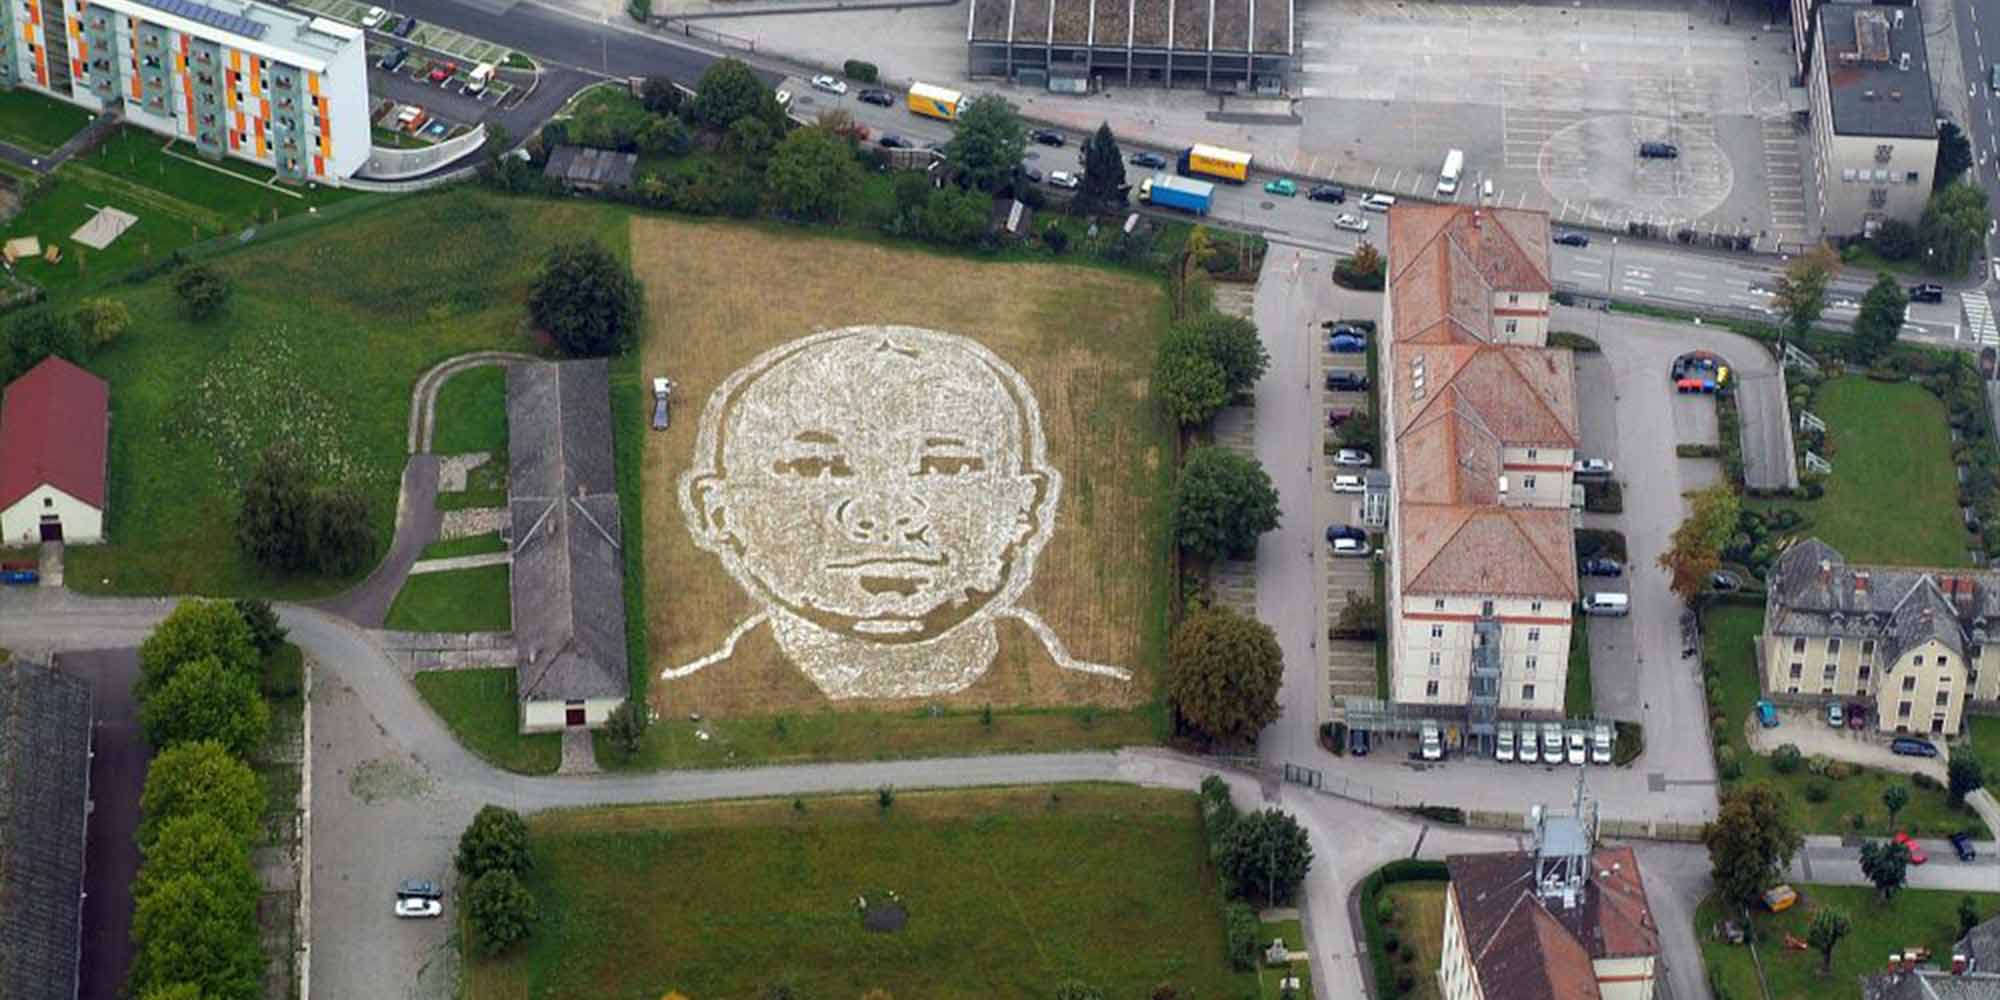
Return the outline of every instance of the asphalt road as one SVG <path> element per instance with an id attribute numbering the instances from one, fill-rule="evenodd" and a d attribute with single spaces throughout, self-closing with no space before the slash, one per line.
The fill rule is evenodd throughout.
<path id="1" fill-rule="evenodd" d="M 717 55 L 700 47 L 655 36 L 605 22 L 593 22 L 534 3 L 492 3 L 469 3 L 464 0 L 402 0 L 385 6 L 388 10 L 529 53 L 541 62 L 604 77 L 662 75 L 691 86 Z M 779 75 L 765 71 L 766 81 L 775 83 Z"/>
<path id="2" fill-rule="evenodd" d="M 82 650 L 63 654 L 56 660 L 58 668 L 91 683 L 94 723 L 90 779 L 93 808 L 89 818 L 86 848 L 81 970 L 78 996 L 83 1000 L 122 1000 L 125 974 L 134 953 L 130 935 L 134 909 L 133 884 L 141 859 L 135 838 L 140 816 L 139 798 L 151 752 L 140 731 L 132 688 L 138 674 L 136 649 Z"/>
<path id="3" fill-rule="evenodd" d="M 1994 203 L 2000 204 L 2000 93 L 1992 85 L 1992 67 L 2000 63 L 2000 0 L 1951 0 L 1968 107 L 1968 120 L 1963 123 L 1972 142 L 1977 163 L 1972 175 Z M 1990 50 L 1984 46 L 1984 35 L 1995 33 L 1996 45 Z M 1995 248 L 1995 236 L 1989 232 L 1987 246 L 1989 258 Z M 1940 90 L 1951 85 L 1941 79 L 1937 84 Z"/>

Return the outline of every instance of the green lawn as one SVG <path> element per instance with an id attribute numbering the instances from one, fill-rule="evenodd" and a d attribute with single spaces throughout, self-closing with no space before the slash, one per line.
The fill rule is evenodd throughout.
<path id="1" fill-rule="evenodd" d="M 1772 506 L 1793 506 L 1811 519 L 1811 533 L 1841 551 L 1849 562 L 1939 566 L 1966 566 L 1970 538 L 1960 520 L 1956 502 L 1958 488 L 1943 403 L 1918 384 L 1877 382 L 1857 375 L 1826 382 L 1816 397 L 1814 412 L 1827 422 L 1834 448 L 1828 457 L 1835 469 L 1818 501 L 1784 501 Z"/>
<path id="2" fill-rule="evenodd" d="M 1589 618 L 1584 615 L 1575 615 L 1573 621 L 1566 677 L 1565 712 L 1569 718 L 1594 718 L 1594 697 L 1592 685 L 1589 638 Z"/>
<path id="3" fill-rule="evenodd" d="M 455 374 L 439 389 L 435 410 L 436 424 L 432 452 L 445 455 L 483 451 L 504 454 L 508 440 L 506 418 L 506 368 L 495 365 L 475 368 Z"/>
<path id="4" fill-rule="evenodd" d="M 75 161 L 200 207 L 215 214 L 228 230 L 271 222 L 278 217 L 298 214 L 348 199 L 371 197 L 355 189 L 274 182 L 275 169 L 233 158 L 216 160 L 203 157 L 190 143 L 176 142 L 170 146 L 161 136 L 129 125 L 117 130 L 97 151 Z"/>
<path id="5" fill-rule="evenodd" d="M 1931 948 L 1934 960 L 1948 965 L 1952 946 L 1958 936 L 1957 909 L 1964 892 L 1904 890 L 1887 903 L 1881 902 L 1872 887 L 1794 885 L 1803 898 L 1780 915 L 1753 910 L 1752 922 L 1759 932 L 1758 952 L 1773 998 L 1848 997 L 1857 995 L 1858 978 L 1881 970 L 1888 955 L 1914 946 Z M 1708 930 L 1724 917 L 1725 908 L 1712 896 L 1696 910 L 1695 929 L 1706 966 L 1731 997 L 1746 1000 L 1763 996 L 1748 948 L 1713 939 Z M 1784 934 L 1805 938 L 1815 907 L 1829 904 L 1848 914 L 1853 932 L 1835 948 L 1831 975 L 1820 974 L 1821 958 L 1817 952 L 1785 949 Z M 1974 893 L 1982 918 L 1992 918 L 2000 908 L 2000 894 Z"/>
<path id="6" fill-rule="evenodd" d="M 51 153 L 87 125 L 91 117 L 91 112 L 22 87 L 0 91 L 0 139 L 38 153 Z"/>
<path id="7" fill-rule="evenodd" d="M 507 543 L 497 531 L 455 539 L 434 542 L 426 546 L 420 554 L 420 559 L 440 559 L 508 551 Z"/>
<path id="8" fill-rule="evenodd" d="M 65 165 L 56 172 L 46 188 L 5 225 L 6 237 L 36 236 L 45 247 L 53 243 L 61 248 L 64 259 L 52 264 L 38 257 L 17 262 L 17 273 L 43 286 L 53 296 L 81 286 L 105 283 L 136 266 L 159 260 L 202 237 L 215 235 L 215 230 L 198 208 L 83 168 Z M 117 208 L 135 215 L 139 220 L 103 250 L 90 249 L 72 241 L 71 234 L 90 219 L 101 206 Z"/>
<path id="9" fill-rule="evenodd" d="M 508 464 L 506 452 L 502 450 L 492 454 L 490 458 L 467 474 L 465 490 L 453 492 L 439 492 L 435 504 L 439 510 L 452 510 L 503 507 L 507 505 L 507 476 Z"/>
<path id="10" fill-rule="evenodd" d="M 1282 980 L 1295 975 L 1299 981 L 1299 989 L 1295 996 L 1301 1000 L 1313 996 L 1309 961 L 1295 961 L 1286 966 L 1271 966 L 1260 963 L 1257 971 L 1260 1000 L 1281 1000 Z M 1258 939 L 1260 951 L 1274 940 L 1282 939 L 1291 951 L 1306 951 L 1301 922 L 1296 919 L 1261 922 Z"/>
<path id="11" fill-rule="evenodd" d="M 111 382 L 115 430 L 110 441 L 110 545 L 74 549 L 68 556 L 70 586 L 95 592 L 308 597 L 339 590 L 349 579 L 271 579 L 238 555 L 230 525 L 238 488 L 263 446 L 281 440 L 301 444 L 327 480 L 344 479 L 364 487 L 380 541 L 390 537 L 406 448 L 410 390 L 419 374 L 447 357 L 482 348 L 536 349 L 522 331 L 522 302 L 543 250 L 557 240 L 594 237 L 623 255 L 627 246 L 626 214 L 617 208 L 572 200 L 504 199 L 469 188 L 362 205 L 338 225 L 307 229 L 213 258 L 236 284 L 227 316 L 202 327 L 183 321 L 164 280 L 112 290 L 139 320 L 120 342 L 88 365 Z M 385 247 L 449 245 L 451 252 L 391 253 Z"/>
<path id="12" fill-rule="evenodd" d="M 802 997 L 855 998 L 872 989 L 929 1000 L 1049 996 L 1054 983 L 1073 976 L 1117 998 L 1142 997 L 1167 980 L 1184 996 L 1234 998 L 1256 994 L 1256 977 L 1227 970 L 1218 893 L 1192 794 L 1117 786 L 1083 785 L 896 794 L 892 808 L 880 810 L 875 795 L 544 813 L 529 820 L 534 864 L 528 878 L 543 920 L 524 948 L 505 961 L 467 959 L 467 1000 L 561 997 L 755 997 L 771 984 L 788 980 Z M 900 932 L 880 933 L 864 929 L 857 900 L 879 903 L 893 892 L 908 916 Z"/>
<path id="13" fill-rule="evenodd" d="M 1970 753 L 1981 763 L 1987 786 L 2000 792 L 2000 717 L 1986 716 L 1975 716 L 1968 713 L 1965 720 L 1967 728 L 1967 739 L 1953 748 L 1953 754 Z"/>
<path id="14" fill-rule="evenodd" d="M 1413 988 L 1402 996 L 1407 1000 L 1437 1000 L 1439 994 L 1435 975 L 1441 959 L 1445 897 L 1449 883 L 1435 881 L 1411 881 L 1384 885 L 1378 897 L 1394 900 L 1398 916 L 1391 928 L 1397 933 L 1398 946 L 1392 961 L 1399 970 L 1398 976 L 1409 975 L 1414 979 Z"/>
<path id="15" fill-rule="evenodd" d="M 1798 814 L 1805 832 L 1835 834 L 1856 833 L 1851 817 L 1858 813 L 1865 817 L 1861 832 L 1881 836 L 1902 828 L 1937 837 L 1966 828 L 1980 829 L 1983 825 L 1971 811 L 1952 808 L 1943 789 L 1926 790 L 1911 784 L 1907 775 L 1871 768 L 1839 781 L 1812 776 L 1803 768 L 1789 775 L 1776 772 L 1767 756 L 1750 753 L 1742 724 L 1749 718 L 1760 691 L 1755 671 L 1754 643 L 1762 622 L 1762 611 L 1753 607 L 1725 605 L 1708 608 L 1703 619 L 1706 653 L 1719 664 L 1724 711 L 1728 720 L 1728 742 L 1744 765 L 1740 782 L 1767 781 L 1783 789 Z M 1899 813 L 1892 829 L 1881 793 L 1892 784 L 1904 784 L 1912 794 L 1908 805 Z M 1828 796 L 1821 802 L 1808 801 L 1808 785 L 1824 786 Z"/>
<path id="16" fill-rule="evenodd" d="M 414 685 L 429 706 L 443 719 L 460 743 L 491 764 L 512 772 L 527 774 L 553 774 L 561 760 L 561 735 L 557 733 L 521 734 L 515 669 L 503 668 L 419 672 L 413 676 Z"/>
<path id="17" fill-rule="evenodd" d="M 394 630 L 449 632 L 504 631 L 510 627 L 509 566 L 502 565 L 410 575 L 387 611 L 385 626 Z"/>

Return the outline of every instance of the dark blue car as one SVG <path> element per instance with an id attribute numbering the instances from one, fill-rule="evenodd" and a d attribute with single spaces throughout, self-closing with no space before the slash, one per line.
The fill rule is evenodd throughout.
<path id="1" fill-rule="evenodd" d="M 1365 352 L 1367 345 L 1365 338 L 1350 334 L 1336 334 L 1328 339 L 1327 346 L 1329 351 L 1336 353 L 1358 353 Z"/>
<path id="2" fill-rule="evenodd" d="M 1893 740 L 1891 746 L 1892 752 L 1899 755 L 1933 758 L 1938 756 L 1939 752 L 1936 746 L 1925 740 L 1907 737 L 1900 737 Z"/>

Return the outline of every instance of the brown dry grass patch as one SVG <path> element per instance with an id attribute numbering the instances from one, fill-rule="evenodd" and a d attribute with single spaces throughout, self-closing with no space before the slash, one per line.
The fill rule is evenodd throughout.
<path id="1" fill-rule="evenodd" d="M 674 490 L 692 452 L 701 409 L 718 384 L 761 352 L 819 330 L 866 324 L 908 324 L 975 338 L 1022 372 L 1039 398 L 1050 457 L 1066 483 L 1054 532 L 1020 605 L 1041 614 L 1077 658 L 1132 669 L 1130 684 L 1059 670 L 1023 625 L 1002 622 L 1000 656 L 981 679 L 959 694 L 929 701 L 960 708 L 1083 705 L 1125 709 L 1154 700 L 1163 656 L 1166 556 L 1165 512 L 1171 438 L 1147 392 L 1155 341 L 1168 319 L 1166 298 L 1156 282 L 1103 270 L 1047 264 L 994 263 L 754 226 L 641 217 L 632 220 L 632 264 L 646 284 L 650 328 L 641 352 L 645 374 L 667 373 L 676 380 L 676 418 L 670 431 L 648 435 L 644 463 L 649 664 L 654 673 L 710 653 L 757 608 L 712 555 L 695 547 Z M 739 645 L 732 660 L 678 680 L 654 680 L 651 700 L 664 711 L 730 718 L 822 709 L 908 710 L 910 700 L 829 702 L 758 628 Z"/>

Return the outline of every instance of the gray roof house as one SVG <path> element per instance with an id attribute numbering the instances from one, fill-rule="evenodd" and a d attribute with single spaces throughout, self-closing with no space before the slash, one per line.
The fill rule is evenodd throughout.
<path id="1" fill-rule="evenodd" d="M 1889 963 L 1884 972 L 1862 977 L 1862 1000 L 2000 1000 L 2000 917 L 1977 925 L 1954 945 L 1948 966 L 1939 961 L 1918 965 L 1914 960 Z"/>
<path id="2" fill-rule="evenodd" d="M 607 362 L 596 360 L 517 364 L 508 369 L 509 502 L 512 531 L 511 603 L 524 731 L 597 724 L 629 693 L 621 526 L 610 412 Z"/>
<path id="3" fill-rule="evenodd" d="M 78 987 L 92 711 L 91 693 L 86 682 L 48 667 L 18 661 L 0 667 L 0 811 L 0 922 L 0 982 L 7 1000 L 74 1000 Z"/>
<path id="4" fill-rule="evenodd" d="M 1876 638 L 1884 641 L 1883 661 L 1894 661 L 1906 650 L 1933 639 L 1962 656 L 1969 644 L 1984 643 L 1990 627 L 2000 624 L 2000 573 L 1977 570 L 1945 570 L 1910 567 L 1849 565 L 1840 552 L 1814 537 L 1795 544 L 1775 562 L 1768 583 L 1766 631 L 1774 635 L 1828 636 L 1835 635 Z"/>
<path id="5" fill-rule="evenodd" d="M 631 186 L 636 166 L 636 154 L 588 147 L 561 145 L 550 151 L 544 171 L 546 177 L 560 181 L 578 190 L 594 191 L 608 188 L 623 191 Z"/>

